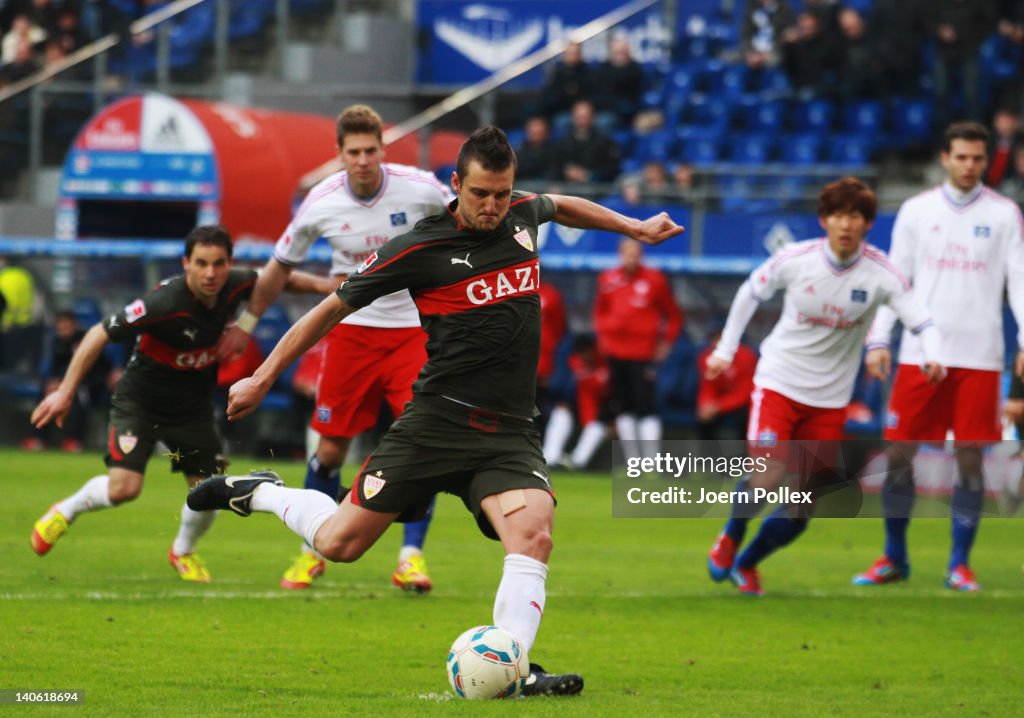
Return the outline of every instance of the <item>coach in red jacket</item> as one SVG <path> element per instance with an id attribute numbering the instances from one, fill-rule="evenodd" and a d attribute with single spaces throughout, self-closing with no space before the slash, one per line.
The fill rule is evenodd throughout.
<path id="1" fill-rule="evenodd" d="M 626 457 L 640 455 L 637 440 L 656 442 L 660 440 L 662 431 L 661 421 L 656 411 L 655 384 L 657 365 L 667 357 L 682 325 L 682 314 L 676 305 L 668 278 L 660 271 L 642 265 L 643 249 L 637 242 L 622 241 L 619 247 L 620 266 L 603 272 L 598 276 L 597 298 L 594 310 L 594 325 L 600 352 L 608 358 L 611 377 L 611 402 L 616 418 L 616 429 Z"/>

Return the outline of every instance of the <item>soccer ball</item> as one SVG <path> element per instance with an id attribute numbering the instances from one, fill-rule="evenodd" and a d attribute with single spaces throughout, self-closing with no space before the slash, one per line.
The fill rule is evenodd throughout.
<path id="1" fill-rule="evenodd" d="M 462 698 L 472 699 L 510 698 L 520 693 L 529 675 L 529 663 L 528 658 L 519 641 L 505 630 L 495 626 L 477 626 L 466 631 L 457 638 L 452 645 L 447 660 L 447 671 L 449 682 L 454 692 Z"/>

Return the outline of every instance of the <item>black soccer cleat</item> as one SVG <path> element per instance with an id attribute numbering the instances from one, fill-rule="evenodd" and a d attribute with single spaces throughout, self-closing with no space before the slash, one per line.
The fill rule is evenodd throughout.
<path id="1" fill-rule="evenodd" d="M 530 662 L 530 673 L 521 692 L 522 696 L 566 696 L 577 695 L 584 689 L 584 678 L 577 674 L 550 674 L 537 664 Z"/>
<path id="2" fill-rule="evenodd" d="M 271 483 L 278 486 L 284 486 L 284 483 L 274 471 L 255 471 L 243 476 L 232 476 L 220 475 L 211 477 L 199 483 L 189 492 L 186 502 L 189 508 L 196 511 L 206 511 L 218 509 L 228 509 L 243 517 L 251 516 L 251 500 L 256 487 L 264 483 Z"/>

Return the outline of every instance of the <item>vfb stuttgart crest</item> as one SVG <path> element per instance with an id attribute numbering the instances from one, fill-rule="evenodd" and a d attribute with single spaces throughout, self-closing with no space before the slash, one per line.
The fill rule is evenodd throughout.
<path id="1" fill-rule="evenodd" d="M 374 475 L 365 474 L 363 482 L 363 492 L 366 499 L 370 499 L 379 493 L 387 483 L 381 476 L 381 472 L 379 471 Z"/>

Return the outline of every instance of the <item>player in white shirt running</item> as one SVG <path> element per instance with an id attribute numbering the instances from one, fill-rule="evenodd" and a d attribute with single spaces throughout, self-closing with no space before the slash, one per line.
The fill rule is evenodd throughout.
<path id="1" fill-rule="evenodd" d="M 927 382 L 940 382 L 945 373 L 937 358 L 940 338 L 930 317 L 910 292 L 907 281 L 882 252 L 863 241 L 877 213 L 876 195 L 862 181 L 848 176 L 825 186 L 819 195 L 818 216 L 827 237 L 793 244 L 757 268 L 736 292 L 721 339 L 708 360 L 705 376 L 712 380 L 729 367 L 742 334 L 761 302 L 768 301 L 779 289 L 785 293 L 781 316 L 763 343 L 755 374 L 747 438 L 750 454 L 764 459 L 767 468 L 740 481 L 736 491 L 753 495 L 752 489 L 776 489 L 786 478 L 791 441 L 838 442 L 843 436 L 845 409 L 852 396 L 866 334 L 877 309 L 886 304 L 920 337 L 925 352 L 920 371 Z M 732 514 L 709 555 L 709 573 L 715 582 L 729 578 L 744 595 L 762 595 L 758 564 L 770 554 L 795 540 L 807 526 L 809 510 L 786 502 L 762 522 L 758 534 L 742 552 L 738 552 L 757 507 L 734 500 Z M 821 446 L 816 455 L 808 450 L 801 454 L 817 468 L 832 468 L 829 452 L 838 446 Z"/>
<path id="2" fill-rule="evenodd" d="M 383 163 L 382 122 L 377 112 L 365 105 L 354 105 L 340 112 L 337 125 L 338 146 L 344 170 L 330 175 L 313 187 L 276 245 L 273 256 L 262 272 L 246 311 L 220 345 L 224 357 L 242 348 L 261 315 L 277 297 L 292 268 L 302 263 L 316 239 L 325 237 L 333 249 L 331 274 L 339 284 L 390 239 L 411 229 L 420 219 L 438 213 L 454 196 L 431 174 L 412 167 Z M 404 290 L 381 298 L 344 320 L 325 337 L 326 347 L 318 378 L 315 411 L 310 425 L 321 435 L 318 446 L 306 469 L 305 488 L 317 489 L 338 501 L 343 496 L 340 470 L 353 436 L 375 427 L 382 402 L 386 401 L 395 418 L 412 397 L 412 385 L 426 359 L 426 337 L 410 294 Z M 432 587 L 421 550 L 434 504 L 424 518 L 406 523 L 403 543 L 392 582 L 403 589 L 426 593 Z M 306 544 L 302 552 L 284 574 L 280 585 L 289 589 L 307 588 L 325 570 L 325 560 Z"/>
<path id="3" fill-rule="evenodd" d="M 1008 288 L 1010 304 L 1019 326 L 1024 318 L 1024 250 L 1021 233 L 1021 212 L 1014 202 L 981 185 L 987 161 L 988 130 L 975 122 L 954 123 L 946 131 L 941 160 L 948 177 L 942 185 L 905 201 L 899 212 L 892 233 L 891 258 L 913 283 L 914 292 L 933 315 L 942 337 L 940 361 L 950 369 L 948 378 L 936 387 L 924 385 L 911 367 L 920 361 L 921 349 L 915 338 L 904 335 L 885 423 L 885 438 L 893 442 L 887 451 L 889 466 L 882 493 L 886 533 L 884 555 L 852 581 L 858 585 L 880 585 L 909 577 L 906 531 L 913 508 L 915 494 L 912 463 L 919 442 L 941 443 L 951 429 L 957 441 L 958 477 L 952 493 L 952 548 L 945 585 L 960 592 L 980 589 L 968 561 L 984 501 L 982 446 L 1001 439 L 999 415 L 1000 381 L 1005 362 L 1002 321 L 1004 287 Z M 892 364 L 889 346 L 894 317 L 880 311 L 869 337 L 868 370 L 874 377 L 887 378 Z M 1014 368 L 1019 375 L 1024 367 L 1023 355 L 1018 352 Z"/>

